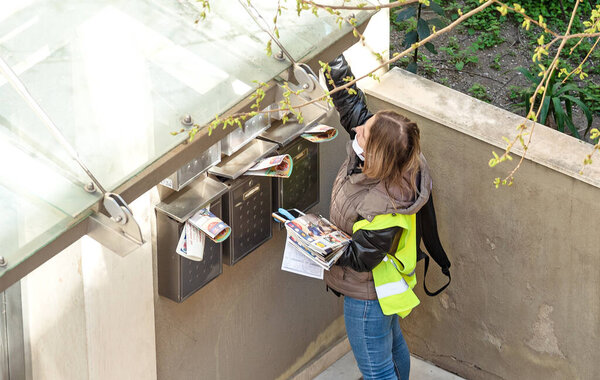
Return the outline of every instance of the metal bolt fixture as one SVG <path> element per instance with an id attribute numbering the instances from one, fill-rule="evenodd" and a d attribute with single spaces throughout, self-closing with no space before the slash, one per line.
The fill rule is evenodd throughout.
<path id="1" fill-rule="evenodd" d="M 347 20 L 355 19 L 355 15 L 354 13 L 350 13 L 347 17 Z"/>
<path id="2" fill-rule="evenodd" d="M 181 124 L 188 127 L 193 125 L 193 120 L 191 115 L 187 114 L 183 116 L 181 120 Z"/>
<path id="3" fill-rule="evenodd" d="M 306 83 L 302 85 L 303 89 L 308 89 L 310 87 L 308 83 Z"/>
<path id="4" fill-rule="evenodd" d="M 93 182 L 89 182 L 84 186 L 84 190 L 87 192 L 92 193 L 96 192 L 96 188 Z"/>
<path id="5" fill-rule="evenodd" d="M 6 267 L 8 263 L 7 262 L 3 256 L 0 256 L 0 267 Z"/>
<path id="6" fill-rule="evenodd" d="M 274 58 L 279 61 L 283 61 L 285 59 L 284 55 L 282 51 L 280 51 L 273 55 Z"/>

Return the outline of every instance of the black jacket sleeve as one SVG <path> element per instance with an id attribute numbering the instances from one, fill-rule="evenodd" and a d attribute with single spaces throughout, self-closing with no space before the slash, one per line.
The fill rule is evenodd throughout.
<path id="1" fill-rule="evenodd" d="M 417 226 L 417 244 L 420 257 L 424 255 L 419 246 L 420 238 L 421 238 L 429 254 L 442 269 L 444 273 L 451 265 L 447 255 L 441 243 L 437 228 L 437 223 L 434 206 L 433 195 L 430 195 L 429 199 L 423 207 L 419 211 L 416 216 Z"/>
<path id="2" fill-rule="evenodd" d="M 352 236 L 351 242 L 346 248 L 343 254 L 337 262 L 337 265 L 347 266 L 359 272 L 366 272 L 370 271 L 378 265 L 385 257 L 388 253 L 392 254 L 396 251 L 399 240 L 403 230 L 401 227 L 391 227 L 379 230 L 358 230 Z"/>
<path id="3" fill-rule="evenodd" d="M 335 106 L 340 115 L 340 122 L 344 129 L 350 134 L 350 138 L 354 139 L 355 133 L 352 129 L 365 123 L 373 114 L 369 111 L 365 102 L 363 92 L 354 83 L 350 88 L 357 92 L 354 94 L 349 94 L 347 90 L 342 90 L 331 95 Z M 331 70 L 331 77 L 336 86 L 341 86 L 347 83 L 343 79 L 349 76 L 353 76 L 351 69 L 348 64 L 343 55 L 341 55 L 329 63 Z M 326 77 L 328 89 L 333 91 L 333 87 Z"/>

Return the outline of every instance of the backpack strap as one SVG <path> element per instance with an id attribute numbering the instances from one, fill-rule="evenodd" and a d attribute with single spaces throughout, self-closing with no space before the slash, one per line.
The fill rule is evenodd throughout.
<path id="1" fill-rule="evenodd" d="M 428 201 L 419 211 L 416 216 L 417 232 L 417 261 L 425 258 L 424 277 L 424 290 L 428 296 L 436 296 L 448 287 L 451 281 L 451 277 L 449 269 L 451 264 L 445 251 L 440 241 L 437 229 L 437 223 L 432 195 L 430 195 Z M 448 282 L 438 290 L 433 292 L 429 291 L 426 285 L 426 277 L 429 266 L 429 256 L 440 266 L 442 273 L 448 277 Z M 429 255 L 420 248 L 420 243 L 422 239 Z"/>

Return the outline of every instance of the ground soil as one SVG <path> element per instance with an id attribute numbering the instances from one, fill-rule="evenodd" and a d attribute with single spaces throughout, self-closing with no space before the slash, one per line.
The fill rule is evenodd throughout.
<path id="1" fill-rule="evenodd" d="M 478 63 L 467 63 L 460 72 L 449 60 L 450 56 L 445 52 L 439 50 L 440 47 L 447 46 L 452 35 L 457 38 L 461 48 L 465 48 L 475 42 L 481 33 L 477 32 L 473 35 L 469 35 L 464 28 L 458 28 L 437 38 L 433 42 L 438 49 L 438 55 L 434 54 L 422 48 L 421 52 L 432 61 L 427 65 L 419 63 L 418 74 L 424 77 L 469 95 L 469 89 L 476 83 L 485 87 L 488 97 L 487 101 L 496 106 L 521 115 L 525 116 L 525 111 L 515 106 L 519 99 L 511 99 L 511 91 L 514 95 L 516 87 L 522 88 L 529 87 L 530 83 L 516 68 L 521 67 L 528 68 L 532 64 L 533 46 L 529 44 L 529 40 L 524 34 L 522 29 L 514 22 L 507 21 L 502 24 L 501 35 L 505 41 L 493 47 L 480 50 L 473 54 L 478 57 Z M 392 26 L 390 40 L 390 57 L 393 53 L 403 51 L 402 42 L 405 34 Z M 582 112 L 574 108 L 574 121 L 580 131 L 584 131 L 588 125 Z M 592 127 L 600 128 L 600 115 L 596 114 L 593 123 Z M 594 83 L 600 83 L 600 75 L 591 74 L 589 78 Z M 397 65 L 405 69 L 406 63 Z M 425 13 L 424 18 L 429 17 Z"/>

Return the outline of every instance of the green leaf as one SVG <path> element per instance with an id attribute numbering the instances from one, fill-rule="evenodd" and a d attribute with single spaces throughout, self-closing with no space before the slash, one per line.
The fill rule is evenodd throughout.
<path id="1" fill-rule="evenodd" d="M 432 0 L 430 2 L 429 8 L 436 13 L 441 16 L 444 16 L 445 13 L 443 8 L 436 2 Z"/>
<path id="2" fill-rule="evenodd" d="M 418 66 L 417 68 L 417 63 L 416 63 L 413 61 L 411 61 L 408 65 L 406 70 L 412 73 L 416 74 L 417 72 Z"/>
<path id="3" fill-rule="evenodd" d="M 573 115 L 572 114 L 572 103 L 570 100 L 565 97 L 564 96 L 565 100 L 565 110 L 566 108 L 568 118 L 572 120 Z"/>
<path id="4" fill-rule="evenodd" d="M 543 124 L 545 124 L 548 113 L 550 106 L 551 98 L 547 96 L 545 98 L 541 109 L 539 122 Z"/>
<path id="5" fill-rule="evenodd" d="M 405 48 L 408 48 L 412 46 L 417 40 L 417 38 L 418 36 L 416 31 L 411 31 L 405 35 L 404 44 L 403 44 Z"/>
<path id="6" fill-rule="evenodd" d="M 395 20 L 398 23 L 406 20 L 415 16 L 417 11 L 416 7 L 408 7 L 397 13 Z"/>
<path id="7" fill-rule="evenodd" d="M 564 127 L 565 123 L 564 120 L 566 116 L 566 115 L 562 107 L 560 99 L 556 97 L 552 99 L 553 105 L 553 110 L 556 117 L 557 126 L 559 131 L 564 132 Z"/>
<path id="8" fill-rule="evenodd" d="M 581 139 L 581 137 L 577 129 L 574 125 L 572 119 L 567 117 L 568 118 L 565 118 L 566 123 L 570 130 L 573 136 L 579 138 L 577 139 Z"/>
<path id="9" fill-rule="evenodd" d="M 579 107 L 584 113 L 586 117 L 588 124 L 587 128 L 590 128 L 592 123 L 593 115 L 591 111 L 587 105 L 581 101 L 581 100 L 569 95 L 563 95 L 562 97 L 578 105 Z"/>
<path id="10" fill-rule="evenodd" d="M 432 42 L 428 42 L 424 44 L 424 47 L 429 51 L 434 54 L 438 54 L 438 53 L 435 48 L 435 47 Z"/>
<path id="11" fill-rule="evenodd" d="M 456 69 L 460 71 L 464 68 L 465 63 L 462 61 L 460 61 L 455 64 Z"/>
<path id="12" fill-rule="evenodd" d="M 419 38 L 419 40 L 423 40 L 428 37 L 429 37 L 430 33 L 429 24 L 424 20 L 420 18 L 418 20 L 417 26 L 417 30 Z"/>
<path id="13" fill-rule="evenodd" d="M 568 84 L 562 87 L 558 90 L 554 92 L 554 95 L 557 96 L 565 92 L 569 91 L 580 92 L 580 90 L 576 85 L 571 83 L 572 84 Z M 559 83 L 561 82 L 556 82 Z"/>
<path id="14" fill-rule="evenodd" d="M 518 67 L 516 70 L 522 73 L 527 79 L 536 84 L 540 84 L 539 83 L 541 79 L 540 77 L 536 77 L 531 74 L 526 68 L 522 67 Z"/>
<path id="15" fill-rule="evenodd" d="M 437 29 L 441 29 L 445 27 L 447 24 L 442 19 L 438 18 L 434 18 L 429 20 L 428 19 L 428 24 L 431 25 L 435 26 Z"/>

